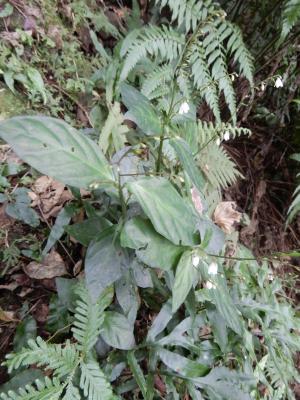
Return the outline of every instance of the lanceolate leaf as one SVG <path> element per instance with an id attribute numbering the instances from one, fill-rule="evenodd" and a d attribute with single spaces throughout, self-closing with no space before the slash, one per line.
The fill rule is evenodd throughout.
<path id="1" fill-rule="evenodd" d="M 184 169 L 187 173 L 193 183 L 197 188 L 200 192 L 203 191 L 205 184 L 205 179 L 200 169 L 196 165 L 194 161 L 193 156 L 188 144 L 181 138 L 177 137 L 170 140 L 170 143 L 176 152 L 179 159 Z"/>
<path id="2" fill-rule="evenodd" d="M 199 273 L 197 267 L 194 267 L 192 261 L 192 250 L 187 250 L 189 251 L 184 252 L 177 266 L 176 271 L 175 280 L 172 292 L 172 311 L 175 312 L 185 300 L 189 292 L 193 285 L 199 278 Z"/>
<path id="3" fill-rule="evenodd" d="M 63 121 L 58 119 L 41 116 L 29 117 L 16 117 L 0 123 L 0 137 L 11 145 L 19 157 L 36 169 L 42 173 L 50 176 L 66 184 L 80 188 L 88 188 L 90 184 L 95 182 L 105 184 L 111 183 L 114 179 L 111 168 L 98 146 L 88 138 Z"/>
<path id="4" fill-rule="evenodd" d="M 147 384 L 144 376 L 140 366 L 139 365 L 135 356 L 134 351 L 130 351 L 127 356 L 128 363 L 135 379 L 139 386 L 143 395 L 144 399 L 147 399 Z"/>
<path id="5" fill-rule="evenodd" d="M 191 360 L 176 353 L 163 349 L 159 350 L 159 355 L 164 364 L 176 372 L 184 377 L 189 378 L 193 378 L 200 377 L 206 374 L 210 369 L 206 366 L 201 364 L 196 361 Z"/>
<path id="6" fill-rule="evenodd" d="M 152 223 L 156 231 L 175 244 L 180 245 L 193 245 L 198 243 L 195 234 L 195 220 L 192 210 L 189 206 L 179 194 L 169 181 L 164 178 L 152 177 L 146 177 L 128 184 L 129 191 L 134 194 L 140 204 Z"/>
<path id="7" fill-rule="evenodd" d="M 138 126 L 145 134 L 150 135 L 161 135 L 161 126 L 160 121 L 155 109 L 147 98 L 134 88 L 124 83 L 121 86 L 122 101 L 128 109 L 128 113 L 125 117 L 135 122 Z"/>

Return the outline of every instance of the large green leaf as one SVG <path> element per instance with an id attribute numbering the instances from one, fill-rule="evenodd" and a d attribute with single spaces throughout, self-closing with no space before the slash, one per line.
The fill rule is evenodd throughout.
<path id="1" fill-rule="evenodd" d="M 97 217 L 93 217 L 81 222 L 76 223 L 72 225 L 65 227 L 65 231 L 71 236 L 79 242 L 85 246 L 88 246 L 91 241 L 97 239 L 104 230 L 111 226 L 111 224 L 108 220 L 103 217 Z"/>
<path id="2" fill-rule="evenodd" d="M 128 113 L 124 116 L 128 119 L 134 121 L 143 132 L 148 135 L 161 135 L 161 126 L 159 118 L 154 108 L 148 99 L 137 90 L 128 84 L 122 83 L 121 88 L 122 101 L 128 109 Z"/>
<path id="3" fill-rule="evenodd" d="M 175 279 L 172 292 L 172 311 L 175 312 L 185 300 L 189 292 L 193 285 L 199 278 L 199 272 L 197 268 L 193 266 L 192 259 L 193 254 L 191 250 L 189 250 L 184 252 L 177 266 L 176 271 Z"/>
<path id="4" fill-rule="evenodd" d="M 197 237 L 195 234 L 195 220 L 193 212 L 189 206 L 179 194 L 169 181 L 164 178 L 154 177 L 145 177 L 137 181 L 128 183 L 129 191 L 134 194 L 136 198 L 141 205 L 144 211 L 151 221 L 156 231 L 176 245 L 193 245 L 198 244 Z"/>
<path id="5" fill-rule="evenodd" d="M 191 360 L 176 353 L 164 349 L 160 349 L 158 353 L 163 363 L 168 367 L 184 377 L 189 378 L 193 378 L 200 377 L 206 374 L 209 370 L 208 366 L 203 365 L 196 361 Z"/>
<path id="6" fill-rule="evenodd" d="M 69 185 L 80 188 L 88 188 L 90 184 L 97 182 L 108 183 L 114 180 L 112 171 L 100 148 L 88 138 L 63 121 L 58 119 L 41 116 L 27 117 L 17 117 L 4 121 L 0 123 L 0 137 L 11 145 L 18 156 L 37 170 Z"/>
<path id="7" fill-rule="evenodd" d="M 205 179 L 200 169 L 196 165 L 194 161 L 192 153 L 188 143 L 179 137 L 171 138 L 169 142 L 174 149 L 184 169 L 187 173 L 193 183 L 199 191 L 203 191 L 205 184 Z"/>
<path id="8" fill-rule="evenodd" d="M 114 228 L 109 228 L 103 232 L 103 233 L 97 241 L 91 242 L 88 248 L 85 261 L 85 274 L 86 284 L 92 299 L 96 301 L 105 288 L 109 286 L 120 278 L 125 271 L 129 268 L 129 260 L 120 247 L 114 240 Z"/>
<path id="9" fill-rule="evenodd" d="M 136 249 L 136 255 L 142 262 L 153 268 L 160 268 L 167 271 L 177 264 L 180 256 L 184 249 L 183 247 L 177 246 L 172 243 L 157 233 L 149 221 L 145 220 L 140 217 L 136 217 L 126 222 L 121 234 L 121 246 Z M 165 249 L 162 252 L 161 249 Z"/>
<path id="10" fill-rule="evenodd" d="M 101 328 L 101 334 L 106 343 L 115 348 L 124 350 L 128 350 L 133 349 L 135 345 L 135 341 L 133 333 L 133 326 L 128 320 L 125 316 L 119 313 L 110 311 L 106 311 L 104 314 L 104 321 Z"/>

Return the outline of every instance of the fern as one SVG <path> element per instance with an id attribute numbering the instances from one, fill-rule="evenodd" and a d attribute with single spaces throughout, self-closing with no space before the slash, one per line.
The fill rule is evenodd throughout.
<path id="1" fill-rule="evenodd" d="M 87 363 L 81 363 L 81 373 L 80 386 L 83 390 L 84 394 L 88 399 L 99 400 L 113 400 L 113 394 L 110 385 L 107 381 L 105 376 L 99 367 L 98 363 L 92 360 Z"/>
<path id="2" fill-rule="evenodd" d="M 8 368 L 9 372 L 20 367 L 34 364 L 40 367 L 45 367 L 52 371 L 53 379 L 46 378 L 44 383 L 36 380 L 35 385 L 29 385 L 15 393 L 16 392 L 1 393 L 0 398 L 4 400 L 57 400 L 61 398 L 61 394 L 64 393 L 63 400 L 78 400 L 82 398 L 77 387 L 74 386 L 72 380 L 78 371 L 80 374 L 80 387 L 88 400 L 111 400 L 115 398 L 110 385 L 93 356 L 91 351 L 98 338 L 103 319 L 103 310 L 111 303 L 113 296 L 113 292 L 112 288 L 107 288 L 101 295 L 97 302 L 93 303 L 87 290 L 82 284 L 79 284 L 76 291 L 78 296 L 77 305 L 75 311 L 75 320 L 73 329 L 74 337 L 78 343 L 72 343 L 68 340 L 65 345 L 49 344 L 39 337 L 35 341 L 31 339 L 28 343 L 28 347 L 15 354 L 8 354 L 5 364 Z"/>
<path id="3" fill-rule="evenodd" d="M 155 68 L 153 72 L 149 74 L 142 84 L 141 92 L 146 96 L 149 98 L 152 98 L 153 94 L 158 88 L 166 85 L 166 82 L 170 81 L 172 77 L 172 67 L 169 65 L 166 65 Z"/>
<path id="4" fill-rule="evenodd" d="M 28 340 L 28 348 L 22 350 L 16 354 L 13 353 L 8 355 L 6 363 L 9 372 L 22 366 L 26 366 L 34 364 L 38 366 L 45 366 L 49 369 L 54 370 L 55 376 L 62 377 L 70 373 L 73 369 L 75 364 L 79 357 L 79 354 L 73 346 L 67 341 L 65 346 L 48 344 L 40 337 L 37 337 L 37 340 Z"/>
<path id="5" fill-rule="evenodd" d="M 288 216 L 287 221 L 288 223 L 292 221 L 295 216 L 300 212 L 300 184 L 299 184 L 296 189 L 293 195 L 293 200 L 288 210 Z M 300 154 L 295 154 L 290 157 L 293 159 L 300 162 Z M 300 174 L 298 174 L 297 177 L 300 177 Z"/>
<path id="6" fill-rule="evenodd" d="M 18 392 L 10 391 L 7 394 L 3 393 L 0 394 L 0 398 L 4 400 L 59 400 L 63 389 L 61 384 L 58 379 L 55 378 L 52 380 L 45 376 L 45 381 L 43 382 L 39 380 L 35 381 L 35 386 L 31 385 L 27 385 L 23 388 L 19 388 Z"/>
<path id="7" fill-rule="evenodd" d="M 151 26 L 141 30 L 140 33 L 130 47 L 125 53 L 126 57 L 124 65 L 121 74 L 120 79 L 125 80 L 132 69 L 136 66 L 139 61 L 148 56 L 159 57 L 166 62 L 170 62 L 178 57 L 184 46 L 184 36 L 178 33 L 171 28 L 164 26 L 160 27 Z M 120 50 L 124 55 L 124 48 Z"/>
<path id="8" fill-rule="evenodd" d="M 299 0 L 287 0 L 284 7 L 282 18 L 283 20 L 282 25 L 282 29 L 280 41 L 281 42 L 285 39 L 297 22 L 299 22 L 300 18 L 300 4 Z"/>
<path id="9" fill-rule="evenodd" d="M 172 21 L 177 21 L 178 26 L 185 25 L 185 31 L 188 32 L 192 29 L 194 31 L 200 21 L 206 20 L 207 16 L 213 13 L 215 9 L 215 3 L 211 0 L 202 1 L 192 0 L 156 0 L 156 4 L 159 4 L 161 9 L 162 8 L 168 5 L 172 13 Z"/>

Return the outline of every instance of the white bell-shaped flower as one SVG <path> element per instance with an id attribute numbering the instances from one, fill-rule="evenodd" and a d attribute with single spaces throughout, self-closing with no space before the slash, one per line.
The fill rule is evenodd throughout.
<path id="1" fill-rule="evenodd" d="M 278 77 L 275 82 L 275 86 L 276 88 L 280 88 L 283 87 L 283 82 L 281 78 L 282 77 Z"/>
<path id="2" fill-rule="evenodd" d="M 190 108 L 188 103 L 187 102 L 183 102 L 180 107 L 179 109 L 179 113 L 180 115 L 187 114 L 189 112 Z"/>
<path id="3" fill-rule="evenodd" d="M 218 264 L 214 262 L 213 262 L 209 265 L 208 269 L 208 273 L 211 275 L 217 275 L 218 271 Z"/>
<path id="4" fill-rule="evenodd" d="M 224 135 L 224 140 L 227 141 L 230 139 L 230 135 L 229 131 L 226 131 Z"/>

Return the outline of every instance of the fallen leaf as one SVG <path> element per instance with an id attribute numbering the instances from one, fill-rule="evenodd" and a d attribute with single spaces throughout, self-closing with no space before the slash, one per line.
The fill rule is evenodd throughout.
<path id="1" fill-rule="evenodd" d="M 63 276 L 63 275 L 67 274 L 66 266 L 61 256 L 57 252 L 53 250 L 47 255 L 43 259 L 42 263 L 40 263 L 33 261 L 28 264 L 28 265 L 23 267 L 24 272 L 31 278 L 36 279 L 51 279 L 55 277 Z"/>
<path id="2" fill-rule="evenodd" d="M 36 207 L 37 205 L 42 213 L 42 216 L 46 219 L 57 216 L 59 212 L 67 201 L 70 201 L 73 197 L 70 191 L 66 189 L 64 184 L 53 179 L 47 176 L 42 176 L 36 180 L 32 187 L 32 192 L 29 193 L 29 197 L 32 199 L 31 207 Z"/>
<path id="3" fill-rule="evenodd" d="M 214 212 L 213 218 L 215 223 L 226 233 L 231 234 L 234 229 L 234 223 L 239 223 L 241 219 L 242 215 L 240 212 L 236 211 L 236 202 L 225 201 L 220 203 L 219 203 Z"/>
<path id="4" fill-rule="evenodd" d="M 0 321 L 7 322 L 15 322 L 19 320 L 15 317 L 15 312 L 9 311 L 4 311 L 0 306 Z"/>

